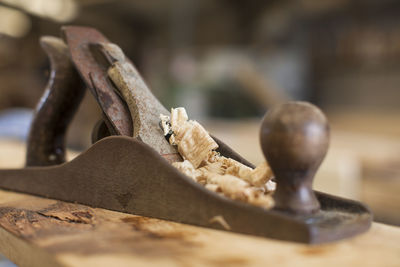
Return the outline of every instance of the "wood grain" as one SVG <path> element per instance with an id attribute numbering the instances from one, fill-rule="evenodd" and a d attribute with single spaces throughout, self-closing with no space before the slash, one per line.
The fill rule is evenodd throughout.
<path id="1" fill-rule="evenodd" d="M 374 223 L 370 231 L 355 238 L 329 244 L 312 246 L 272 240 L 197 227 L 137 216 L 42 198 L 0 190 L 0 252 L 20 266 L 174 266 L 265 266 L 270 264 L 282 266 L 335 266 L 400 266 L 400 228 Z M 10 155 L 6 160 L 11 161 L 17 160 Z M 0 142 L 0 148 L 5 147 Z"/>
<path id="2" fill-rule="evenodd" d="M 319 266 L 323 263 L 325 267 L 342 265 L 349 266 L 400 266 L 400 229 L 398 228 L 375 223 L 369 232 L 355 238 L 331 244 L 312 246 L 283 242 L 207 229 L 100 209 L 95 209 L 85 206 L 57 201 L 0 190 L 0 251 L 17 264 L 21 266 L 126 266 L 138 265 L 157 266 L 219 266 L 223 265 L 236 266 L 248 265 L 263 266 L 269 262 L 283 266 Z"/>

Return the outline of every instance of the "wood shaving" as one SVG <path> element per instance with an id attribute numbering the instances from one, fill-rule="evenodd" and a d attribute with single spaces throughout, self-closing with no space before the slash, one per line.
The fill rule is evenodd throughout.
<path id="1" fill-rule="evenodd" d="M 205 184 L 205 188 L 214 192 L 220 193 L 219 188 L 219 186 L 215 184 Z"/>
<path id="2" fill-rule="evenodd" d="M 216 223 L 220 224 L 225 230 L 231 230 L 231 227 L 230 226 L 226 221 L 223 216 L 219 215 L 218 215 L 216 216 L 215 216 L 209 220 L 209 224 Z"/>
<path id="3" fill-rule="evenodd" d="M 200 176 L 202 176 L 202 175 L 201 171 L 195 169 L 191 162 L 187 160 L 186 160 L 182 162 L 174 162 L 171 164 L 186 175 L 197 181 Z"/>
<path id="4" fill-rule="evenodd" d="M 174 126 L 171 122 L 172 129 L 177 129 L 177 131 L 173 131 L 174 138 L 173 143 L 177 145 L 178 151 L 184 159 L 188 160 L 192 163 L 195 168 L 198 168 L 203 161 L 207 158 L 210 151 L 214 149 L 218 148 L 218 144 L 212 139 L 204 128 L 200 124 L 195 121 L 186 121 L 179 126 Z"/>
<path id="5" fill-rule="evenodd" d="M 185 124 L 188 120 L 188 116 L 185 109 L 181 107 L 180 108 L 176 108 L 171 110 L 171 115 L 170 122 L 172 131 L 177 132 L 179 131 L 179 127 Z"/>
<path id="6" fill-rule="evenodd" d="M 171 117 L 160 114 L 161 125 L 164 131 L 164 135 L 168 137 L 170 144 L 177 147 L 179 152 L 185 161 L 181 162 L 174 162 L 172 165 L 197 182 L 203 185 L 209 190 L 223 195 L 232 199 L 248 203 L 268 209 L 272 207 L 274 203 L 271 195 L 274 192 L 276 185 L 271 179 L 273 175 L 268 163 L 264 162 L 253 169 L 233 159 L 224 157 L 214 150 L 218 149 L 218 144 L 214 141 L 206 130 L 197 122 L 189 119 L 184 108 L 171 109 Z"/>

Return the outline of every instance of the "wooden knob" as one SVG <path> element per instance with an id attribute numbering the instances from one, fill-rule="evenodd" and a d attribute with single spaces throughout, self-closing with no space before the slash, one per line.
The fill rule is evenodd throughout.
<path id="1" fill-rule="evenodd" d="M 277 188 L 274 194 L 275 208 L 278 209 L 300 214 L 305 214 L 314 212 L 319 210 L 320 206 L 312 189 L 312 185 L 315 174 L 327 152 L 329 141 L 329 127 L 325 116 L 320 109 L 310 103 L 302 102 L 290 102 L 279 106 L 270 110 L 263 119 L 261 127 L 260 138 L 262 150 L 274 173 L 277 183 Z"/>

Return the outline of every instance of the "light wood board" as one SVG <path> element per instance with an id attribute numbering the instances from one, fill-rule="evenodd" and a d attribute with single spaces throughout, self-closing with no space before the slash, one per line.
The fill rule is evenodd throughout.
<path id="1" fill-rule="evenodd" d="M 374 223 L 370 231 L 355 238 L 324 245 L 312 246 L 249 236 L 208 229 L 137 216 L 42 198 L 0 190 L 0 252 L 20 266 L 227 266 L 325 266 L 400 266 L 400 228 Z M 19 156 L 10 152 L 1 162 L 3 167 L 12 165 L 16 167 Z M 12 145 L 14 152 L 21 150 Z"/>
<path id="2" fill-rule="evenodd" d="M 81 205 L 68 203 L 0 190 L 0 252 L 20 266 L 188 266 L 266 266 L 270 264 L 281 266 L 359 266 L 400 266 L 400 228 L 374 223 L 370 231 L 355 238 L 329 244 L 311 246 L 230 233 L 137 216 L 100 209 L 95 209 Z"/>

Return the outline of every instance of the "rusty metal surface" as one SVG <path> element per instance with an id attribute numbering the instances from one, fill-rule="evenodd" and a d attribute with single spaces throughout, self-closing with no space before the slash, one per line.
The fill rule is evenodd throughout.
<path id="1" fill-rule="evenodd" d="M 161 154 L 170 154 L 177 153 L 176 147 L 171 146 L 165 138 L 162 130 L 159 126 L 160 118 L 160 114 L 169 115 L 169 112 L 152 93 L 139 73 L 131 62 L 117 45 L 109 43 L 100 44 L 102 51 L 112 63 L 108 71 L 108 75 L 113 82 L 122 97 L 126 102 L 130 111 L 131 117 L 133 121 L 133 137 L 137 138 L 150 146 Z"/>
<path id="2" fill-rule="evenodd" d="M 100 105 L 105 115 L 105 122 L 112 134 L 132 136 L 146 143 L 161 154 L 168 154 L 170 160 L 177 161 L 181 159 L 175 148 L 170 145 L 164 138 L 162 131 L 158 125 L 160 114 L 170 114 L 152 93 L 129 59 L 127 59 L 119 47 L 109 42 L 103 35 L 93 28 L 69 26 L 62 28 L 62 33 L 70 49 L 72 60 L 81 74 L 82 77 L 90 89 Z M 107 72 L 112 65 L 122 63 L 129 65 L 133 71 L 124 76 L 130 83 L 125 94 L 119 90 L 110 82 Z M 99 134 L 99 137 L 105 134 Z"/>
<path id="3" fill-rule="evenodd" d="M 32 121 L 28 139 L 26 162 L 26 166 L 45 166 L 63 163 L 65 160 L 65 146 L 64 141 L 68 125 L 72 119 L 84 95 L 85 88 L 69 57 L 68 48 L 61 39 L 53 37 L 42 37 L 40 43 L 43 49 L 46 53 L 50 61 L 51 69 L 49 80 L 44 92 L 36 108 L 33 121 Z"/>
<path id="4" fill-rule="evenodd" d="M 373 217 L 367 207 L 360 203 L 312 191 L 312 176 L 307 172 L 318 165 L 320 156 L 306 158 L 306 165 L 298 153 L 292 153 L 293 147 L 272 142 L 268 151 L 276 151 L 279 164 L 271 164 L 272 170 L 278 174 L 278 185 L 286 187 L 289 194 L 301 193 L 300 189 L 306 187 L 321 207 L 310 212 L 295 212 L 291 209 L 278 209 L 268 210 L 226 198 L 208 190 L 173 167 L 170 163 L 181 159 L 174 149 L 162 149 L 168 145 L 158 124 L 159 113 L 169 114 L 150 91 L 137 71 L 121 51 L 107 49 L 111 44 L 95 29 L 80 27 L 65 27 L 62 32 L 69 46 L 73 62 L 104 112 L 104 120 L 96 125 L 92 136 L 94 145 L 71 162 L 48 167 L 29 167 L 19 170 L 0 170 L 0 187 L 6 189 L 72 202 L 124 212 L 236 232 L 298 242 L 313 243 L 329 242 L 352 236 L 367 230 Z M 61 72 L 53 72 L 54 79 L 50 79 L 43 106 L 39 104 L 38 113 L 32 127 L 28 151 L 33 151 L 30 155 L 42 155 L 64 146 L 63 139 L 66 127 L 80 101 L 82 90 L 73 86 L 79 79 L 70 61 L 66 60 L 68 53 L 65 46 L 44 42 L 46 51 L 52 61 L 52 68 Z M 261 134 L 261 143 L 276 134 L 287 144 L 294 140 L 301 151 L 309 149 L 310 154 L 321 148 L 308 143 L 310 119 L 316 114 L 317 108 L 305 103 L 289 103 L 283 116 L 271 116 L 268 121 L 290 123 Z M 251 167 L 255 167 L 217 138 L 219 152 L 224 156 L 235 159 Z M 108 78 L 109 66 L 114 67 L 121 63 L 126 65 L 128 71 L 121 67 L 121 80 L 117 90 Z M 228 224 L 216 223 L 215 216 L 220 216 Z M 307 114 L 299 116 L 299 108 L 307 108 Z M 47 138 L 39 139 L 44 130 L 49 130 Z M 297 173 L 305 174 L 293 181 L 292 176 Z M 303 182 L 303 187 L 291 186 L 299 181 Z M 290 174 L 283 180 L 281 174 L 286 171 Z M 325 121 L 316 121 L 318 125 L 325 127 Z M 61 156 L 57 162 L 50 162 L 49 165 L 63 161 Z M 59 39 L 55 39 L 57 44 L 64 44 Z M 40 164 L 47 161 L 39 158 Z M 109 135 L 126 135 L 105 137 Z M 288 120 L 291 116 L 295 121 Z"/>
<path id="5" fill-rule="evenodd" d="M 127 106 L 114 90 L 114 88 L 107 77 L 107 65 L 103 57 L 96 52 L 96 44 L 101 43 L 107 43 L 108 41 L 101 33 L 94 29 L 87 27 L 68 26 L 62 28 L 62 34 L 69 48 L 72 60 L 85 83 L 89 88 L 99 104 L 105 115 L 107 124 L 116 135 L 132 136 L 133 130 L 131 117 Z"/>
<path id="6" fill-rule="evenodd" d="M 101 140 L 85 152 L 72 161 L 58 166 L 30 168 L 19 170 L 0 170 L 0 187 L 41 196 L 129 213 L 224 230 L 284 240 L 309 243 L 323 243 L 349 237 L 365 231 L 369 228 L 372 217 L 367 208 L 360 203 L 339 198 L 316 192 L 317 197 L 321 204 L 321 211 L 313 215 L 296 216 L 281 211 L 269 210 L 232 200 L 211 192 L 184 175 L 165 160 L 154 150 L 144 143 L 129 137 L 113 136 Z M 222 216 L 231 229 L 226 229 L 211 220 L 216 216 Z"/>

